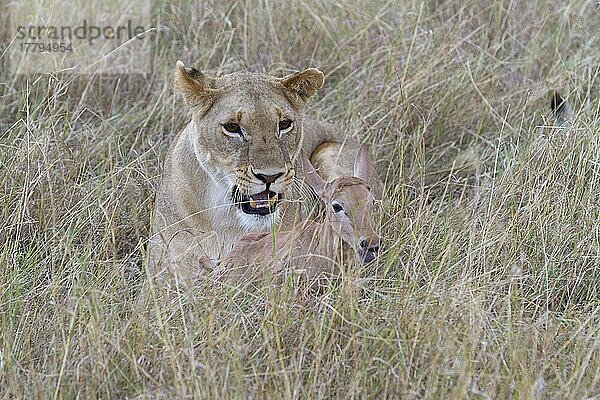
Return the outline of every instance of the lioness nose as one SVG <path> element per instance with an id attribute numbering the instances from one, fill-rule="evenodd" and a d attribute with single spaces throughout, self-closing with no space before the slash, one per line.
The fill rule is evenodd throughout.
<path id="1" fill-rule="evenodd" d="M 254 172 L 254 175 L 260 180 L 266 184 L 270 184 L 274 182 L 278 178 L 283 175 L 283 172 L 271 175 L 263 174 Z"/>

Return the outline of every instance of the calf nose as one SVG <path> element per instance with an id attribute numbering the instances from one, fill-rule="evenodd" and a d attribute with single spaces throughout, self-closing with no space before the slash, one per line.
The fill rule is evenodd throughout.
<path id="1" fill-rule="evenodd" d="M 371 251 L 376 253 L 379 251 L 380 245 L 380 239 L 378 238 L 372 238 L 368 239 L 364 237 L 360 240 L 359 246 L 360 245 L 361 250 L 366 250 Z"/>
<path id="2" fill-rule="evenodd" d="M 359 244 L 358 255 L 360 259 L 363 263 L 367 264 L 373 261 L 378 257 L 380 249 L 380 239 L 377 237 L 365 238 L 367 237 L 361 237 Z"/>

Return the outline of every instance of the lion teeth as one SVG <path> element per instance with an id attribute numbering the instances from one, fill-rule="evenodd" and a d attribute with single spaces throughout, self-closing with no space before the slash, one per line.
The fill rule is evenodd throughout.
<path id="1" fill-rule="evenodd" d="M 269 204 L 270 208 L 274 208 L 278 199 L 278 195 L 276 195 L 274 196 L 269 198 Z"/>
<path id="2" fill-rule="evenodd" d="M 261 193 L 257 195 L 258 199 L 252 196 L 248 196 L 247 203 L 250 207 L 255 209 L 266 208 L 275 209 L 279 200 L 279 196 L 277 193 L 270 195 Z"/>

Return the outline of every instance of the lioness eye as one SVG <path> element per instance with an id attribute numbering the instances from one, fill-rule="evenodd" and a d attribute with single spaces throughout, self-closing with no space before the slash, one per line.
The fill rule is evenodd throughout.
<path id="1" fill-rule="evenodd" d="M 223 125 L 224 130 L 230 133 L 240 134 L 241 133 L 241 129 L 239 125 L 239 124 L 231 122 L 230 122 Z"/>
<path id="2" fill-rule="evenodd" d="M 337 213 L 341 211 L 343 211 L 343 209 L 341 205 L 336 203 L 335 202 L 332 206 L 335 213 Z"/>
<path id="3" fill-rule="evenodd" d="M 293 121 L 292 121 L 288 119 L 285 119 L 279 122 L 279 130 L 280 134 L 283 134 L 289 132 L 293 127 Z"/>

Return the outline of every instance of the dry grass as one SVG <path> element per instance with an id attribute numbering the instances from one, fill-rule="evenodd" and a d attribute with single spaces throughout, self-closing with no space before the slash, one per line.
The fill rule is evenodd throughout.
<path id="1" fill-rule="evenodd" d="M 156 4 L 156 19 L 170 29 L 159 38 L 150 62 L 128 76 L 40 77 L 0 74 L 0 398 L 345 398 L 600 399 L 600 76 L 600 8 L 595 1 L 551 2 L 403 1 L 288 2 L 261 1 L 253 2 L 207 2 L 201 9 L 182 1 Z M 167 146 L 189 117 L 181 100 L 172 93 L 169 76 L 177 58 L 216 74 L 245 69 L 278 74 L 314 65 L 326 72 L 326 84 L 309 111 L 370 143 L 387 190 L 380 216 L 388 250 L 380 262 L 366 270 L 352 271 L 322 296 L 303 300 L 291 284 L 278 288 L 261 281 L 219 290 L 203 285 L 171 302 L 158 302 L 150 315 L 137 315 L 133 307 L 145 275 L 146 244 L 155 190 Z M 550 89 L 560 89 L 573 104 L 577 117 L 570 131 L 555 129 L 548 111 Z"/>

